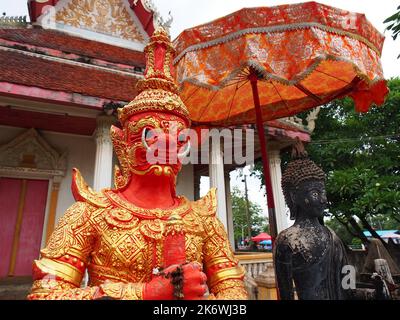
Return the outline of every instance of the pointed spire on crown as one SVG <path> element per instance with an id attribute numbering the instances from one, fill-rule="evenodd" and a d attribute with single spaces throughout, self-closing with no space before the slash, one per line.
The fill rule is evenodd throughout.
<path id="1" fill-rule="evenodd" d="M 154 32 L 144 50 L 146 57 L 146 67 L 143 79 L 139 80 L 137 84 L 137 88 L 139 93 L 128 105 L 119 110 L 118 116 L 122 124 L 134 114 L 149 111 L 156 111 L 174 113 L 184 118 L 190 123 L 188 110 L 178 95 L 178 88 L 174 79 L 174 69 L 172 64 L 175 54 L 175 50 L 171 42 L 170 37 L 166 30 L 159 26 Z"/>

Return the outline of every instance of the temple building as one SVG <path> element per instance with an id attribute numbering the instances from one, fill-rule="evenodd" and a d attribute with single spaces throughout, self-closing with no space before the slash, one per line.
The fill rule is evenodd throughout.
<path id="1" fill-rule="evenodd" d="M 38 258 L 40 249 L 45 245 L 58 220 L 74 201 L 70 188 L 72 168 L 79 168 L 86 181 L 96 190 L 113 186 L 113 169 L 117 162 L 109 135 L 110 125 L 117 122 L 114 110 L 132 100 L 136 95 L 135 84 L 143 75 L 145 64 L 144 47 L 157 24 L 163 22 L 151 1 L 141 0 L 28 0 L 30 23 L 21 18 L 4 17 L 0 20 L 0 202 L 3 209 L 0 213 L 0 280 L 7 278 L 30 277 L 33 260 Z M 177 192 L 192 200 L 200 198 L 200 177 L 210 175 L 210 185 L 218 188 L 218 216 L 225 226 L 232 244 L 234 246 L 229 173 L 240 165 L 224 165 L 221 161 L 214 164 L 189 164 L 184 166 L 178 179 Z M 287 228 L 287 211 L 281 189 L 280 150 L 290 145 L 298 138 L 308 142 L 315 118 L 315 112 L 308 120 L 308 127 L 296 118 L 275 120 L 267 123 L 267 136 L 277 216 L 278 231 Z M 210 159 L 220 159 L 224 156 L 221 146 L 210 146 Z M 257 138 L 254 150 L 256 159 L 262 157 Z"/>

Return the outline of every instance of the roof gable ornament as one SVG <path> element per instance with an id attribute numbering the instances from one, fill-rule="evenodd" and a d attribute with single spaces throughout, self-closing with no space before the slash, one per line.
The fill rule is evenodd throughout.
<path id="1" fill-rule="evenodd" d="M 173 16 L 172 18 L 171 12 L 169 12 L 169 16 L 167 20 L 164 20 L 160 13 L 154 4 L 152 0 L 134 0 L 133 3 L 134 6 L 137 6 L 138 2 L 140 1 L 140 2 L 146 11 L 153 14 L 153 24 L 156 30 L 159 27 L 161 27 L 169 33 L 170 28 L 173 21 Z"/>
<path id="2" fill-rule="evenodd" d="M 142 51 L 150 36 L 158 25 L 169 26 L 172 19 L 164 20 L 158 12 L 152 1 L 144 0 L 136 1 L 122 0 L 29 0 L 28 4 L 30 16 L 32 24 L 41 26 L 48 29 L 54 29 L 72 34 L 79 37 L 127 48 Z"/>
<path id="3" fill-rule="evenodd" d="M 78 0 L 68 0 L 62 5 L 63 1 L 59 2 L 60 6 L 57 10 L 55 18 L 57 24 L 61 24 L 76 28 L 87 30 L 94 32 L 128 40 L 143 43 L 145 40 L 144 30 L 139 30 L 139 23 L 134 15 L 128 11 L 130 6 L 126 6 L 123 0 L 88 0 L 84 1 Z"/>
<path id="4" fill-rule="evenodd" d="M 0 173 L 16 173 L 14 172 L 45 175 L 52 176 L 64 176 L 67 168 L 66 153 L 60 154 L 33 128 L 27 130 L 8 143 L 0 146 Z"/>

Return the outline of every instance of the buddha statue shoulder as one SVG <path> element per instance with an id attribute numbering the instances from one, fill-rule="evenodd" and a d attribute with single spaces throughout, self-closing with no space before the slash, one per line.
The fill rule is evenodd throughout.
<path id="1" fill-rule="evenodd" d="M 303 151 L 300 157 L 290 162 L 282 177 L 282 186 L 285 198 L 290 210 L 291 218 L 295 220 L 294 224 L 280 233 L 277 238 L 274 251 L 276 276 L 281 299 L 293 300 L 296 294 L 299 299 L 306 300 L 344 299 L 346 295 L 341 283 L 342 277 L 342 267 L 347 264 L 345 249 L 341 241 L 332 230 L 323 225 L 324 212 L 327 207 L 327 201 L 325 187 L 325 174 Z"/>
<path id="2" fill-rule="evenodd" d="M 190 201 L 185 197 L 176 195 L 176 178 L 182 166 L 181 160 L 187 153 L 190 147 L 189 135 L 185 134 L 190 125 L 188 111 L 178 95 L 170 64 L 174 53 L 168 34 L 162 29 L 157 29 L 145 49 L 147 61 L 145 76 L 138 84 L 138 97 L 117 112 L 121 127 L 112 126 L 110 134 L 120 166 L 115 169 L 115 188 L 95 191 L 88 186 L 77 169 L 73 171 L 72 192 L 76 201 L 65 213 L 58 223 L 46 247 L 42 250 L 40 259 L 34 261 L 33 267 L 34 281 L 29 299 L 106 299 L 143 300 L 196 299 L 247 299 L 247 293 L 243 284 L 244 270 L 235 258 L 224 228 L 216 215 L 216 195 L 214 189 L 198 201 Z M 148 156 L 157 153 L 164 153 L 154 161 Z M 88 277 L 87 286 L 81 283 L 87 271 Z"/>

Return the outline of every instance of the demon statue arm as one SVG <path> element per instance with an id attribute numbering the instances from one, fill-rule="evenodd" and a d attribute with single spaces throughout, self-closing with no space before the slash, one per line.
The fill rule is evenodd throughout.
<path id="1" fill-rule="evenodd" d="M 87 186 L 78 170 L 74 169 L 72 189 L 76 202 L 68 209 L 60 220 L 47 245 L 41 252 L 41 258 L 33 263 L 33 276 L 34 282 L 28 300 L 90 300 L 106 297 L 124 300 L 159 299 L 170 299 L 173 295 L 173 287 L 168 279 L 161 277 L 155 277 L 151 282 L 129 282 L 116 278 L 110 278 L 100 284 L 81 288 L 81 284 L 84 274 L 90 263 L 91 256 L 98 251 L 94 244 L 99 241 L 104 217 L 110 204 L 107 199 Z M 183 270 L 188 274 L 193 270 Z M 155 292 L 159 295 L 154 296 Z"/>
<path id="2" fill-rule="evenodd" d="M 90 190 L 86 190 L 85 197 L 78 190 L 77 184 L 82 183 L 80 175 L 75 173 L 73 186 L 74 196 L 78 201 L 69 208 L 60 220 L 47 245 L 41 252 L 41 259 L 34 261 L 33 270 L 33 277 L 34 281 L 29 299 L 61 300 L 66 299 L 87 300 L 99 298 L 106 296 L 121 299 L 142 299 L 144 284 L 135 283 L 123 284 L 106 282 L 99 286 L 80 287 L 85 270 L 88 265 L 91 253 L 98 234 L 98 226 L 96 222 L 102 216 L 106 202 Z"/>
<path id="3" fill-rule="evenodd" d="M 224 227 L 218 219 L 216 215 L 216 198 L 215 189 L 212 189 L 205 197 L 194 203 L 194 210 L 203 216 L 203 224 L 205 231 L 205 240 L 203 248 L 203 259 L 204 271 L 207 276 L 207 282 L 210 292 L 209 299 L 248 299 L 248 295 L 245 289 L 243 280 L 244 276 L 244 269 L 238 265 L 238 262 L 233 253 Z"/>
<path id="4" fill-rule="evenodd" d="M 93 241 L 95 241 L 95 231 L 91 225 L 90 221 L 96 209 L 88 203 L 82 202 L 77 202 L 69 208 L 61 219 L 50 239 L 48 245 L 41 252 L 41 259 L 34 261 L 33 270 L 33 276 L 34 282 L 31 293 L 27 299 L 93 299 L 99 292 L 99 287 L 94 287 L 80 288 L 80 286 L 92 247 Z"/>

